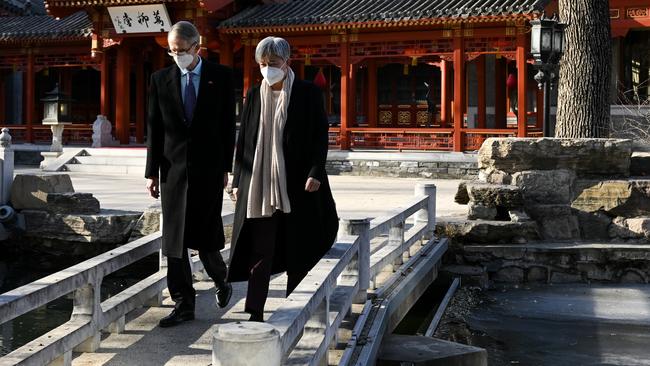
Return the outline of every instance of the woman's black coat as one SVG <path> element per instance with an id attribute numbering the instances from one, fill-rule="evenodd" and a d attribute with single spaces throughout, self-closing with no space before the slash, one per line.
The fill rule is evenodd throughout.
<path id="1" fill-rule="evenodd" d="M 148 114 L 148 142 L 146 178 L 160 176 L 160 183 L 163 217 L 162 251 L 166 256 L 180 258 L 186 248 L 214 251 L 224 248 L 224 235 L 221 214 L 223 198 L 223 173 L 231 171 L 235 137 L 235 122 L 233 77 L 231 69 L 202 59 L 198 98 L 192 121 L 185 120 L 181 95 L 180 70 L 175 64 L 152 74 L 149 93 Z"/>
<path id="2" fill-rule="evenodd" d="M 273 273 L 278 273 L 286 270 L 291 273 L 305 272 L 311 269 L 333 244 L 338 230 L 338 218 L 325 167 L 328 147 L 328 124 L 323 104 L 321 91 L 311 83 L 296 79 L 293 84 L 283 136 L 283 142 L 287 187 L 291 210 L 279 231 L 281 240 L 277 243 L 273 264 Z M 257 140 L 260 115 L 260 90 L 258 86 L 249 90 L 242 116 L 241 126 L 236 150 L 233 186 L 238 188 L 238 192 L 231 244 L 231 257 L 228 281 L 246 281 L 249 276 L 249 266 L 250 244 L 247 239 L 248 235 L 242 235 L 242 226 L 246 218 L 248 195 Z M 305 183 L 310 176 L 321 182 L 319 190 L 311 193 L 305 191 Z"/>

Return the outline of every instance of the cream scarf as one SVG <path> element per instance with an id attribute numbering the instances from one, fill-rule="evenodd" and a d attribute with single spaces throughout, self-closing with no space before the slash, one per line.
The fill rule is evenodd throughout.
<path id="1" fill-rule="evenodd" d="M 276 105 L 274 105 L 273 91 L 267 82 L 263 81 L 260 86 L 261 108 L 257 140 L 247 205 L 247 218 L 270 217 L 277 210 L 287 213 L 291 211 L 287 188 L 285 166 L 283 151 L 283 133 L 287 117 L 287 112 L 291 94 L 291 90 L 295 75 L 289 67 Z"/>

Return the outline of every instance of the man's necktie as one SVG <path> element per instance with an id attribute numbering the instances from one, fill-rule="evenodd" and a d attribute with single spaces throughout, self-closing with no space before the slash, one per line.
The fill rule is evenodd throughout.
<path id="1" fill-rule="evenodd" d="M 188 79 L 184 94 L 184 111 L 187 125 L 191 123 L 193 116 L 197 98 L 195 88 L 193 84 L 193 72 L 187 72 Z"/>

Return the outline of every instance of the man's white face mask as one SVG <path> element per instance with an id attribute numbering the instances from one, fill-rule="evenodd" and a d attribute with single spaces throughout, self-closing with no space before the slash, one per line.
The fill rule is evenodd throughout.
<path id="1" fill-rule="evenodd" d="M 265 66 L 260 69 L 262 75 L 265 81 L 271 86 L 281 81 L 285 76 L 285 72 L 282 68 L 286 63 L 286 62 L 279 67 Z"/>
<path id="2" fill-rule="evenodd" d="M 187 53 L 186 54 L 178 55 L 174 55 L 172 56 L 175 62 L 178 66 L 180 69 L 184 70 L 188 68 L 194 60 L 194 55 Z"/>

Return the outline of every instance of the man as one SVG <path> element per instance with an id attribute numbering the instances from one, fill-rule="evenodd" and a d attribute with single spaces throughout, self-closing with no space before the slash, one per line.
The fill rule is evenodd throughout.
<path id="1" fill-rule="evenodd" d="M 190 22 L 182 21 L 173 25 L 168 35 L 169 53 L 176 63 L 151 75 L 148 110 L 148 142 L 146 172 L 147 188 L 151 196 L 157 198 L 161 196 L 164 221 L 162 239 L 162 251 L 168 258 L 168 289 L 176 305 L 170 315 L 160 320 L 160 327 L 169 327 L 194 318 L 195 296 L 187 248 L 196 249 L 207 273 L 215 281 L 217 304 L 224 308 L 230 300 L 232 286 L 225 281 L 227 269 L 219 251 L 224 248 L 224 235 L 221 217 L 223 190 L 228 181 L 228 174 L 231 170 L 234 146 L 234 96 L 232 70 L 226 67 L 212 63 L 200 57 L 199 32 Z"/>

